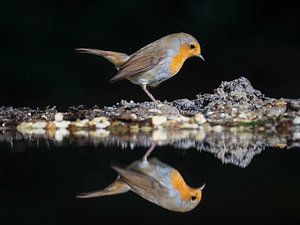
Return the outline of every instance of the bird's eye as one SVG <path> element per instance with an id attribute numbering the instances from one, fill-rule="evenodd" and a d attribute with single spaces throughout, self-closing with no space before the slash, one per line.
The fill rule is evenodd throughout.
<path id="1" fill-rule="evenodd" d="M 194 195 L 191 196 L 191 201 L 194 201 L 198 198 Z"/>
<path id="2" fill-rule="evenodd" d="M 195 49 L 197 47 L 193 44 L 191 44 L 190 47 L 190 49 Z"/>

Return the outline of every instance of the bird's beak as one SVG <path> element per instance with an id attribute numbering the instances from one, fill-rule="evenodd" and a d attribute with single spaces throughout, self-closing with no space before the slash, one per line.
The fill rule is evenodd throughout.
<path id="1" fill-rule="evenodd" d="M 200 190 L 201 191 L 205 188 L 206 184 L 205 183 L 199 188 Z"/>
<path id="2" fill-rule="evenodd" d="M 200 54 L 200 55 L 197 56 L 202 59 L 204 61 L 205 61 L 204 57 Z"/>

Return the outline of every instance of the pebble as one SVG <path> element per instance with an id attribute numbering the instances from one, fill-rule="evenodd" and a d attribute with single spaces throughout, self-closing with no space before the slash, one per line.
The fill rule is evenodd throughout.
<path id="1" fill-rule="evenodd" d="M 96 124 L 95 125 L 97 129 L 103 129 L 109 127 L 111 123 L 110 122 L 108 119 L 109 118 L 103 117 L 98 117 L 98 120 Z"/>
<path id="2" fill-rule="evenodd" d="M 85 119 L 81 120 L 75 121 L 71 123 L 73 126 L 80 127 L 80 128 L 88 126 L 89 122 L 89 120 L 88 119 Z"/>
<path id="3" fill-rule="evenodd" d="M 47 124 L 47 122 L 45 121 L 37 121 L 33 123 L 32 126 L 33 129 L 42 129 L 46 128 Z"/>
<path id="4" fill-rule="evenodd" d="M 213 126 L 212 129 L 214 132 L 222 132 L 223 131 L 223 127 L 220 125 L 215 125 L 217 126 Z"/>
<path id="5" fill-rule="evenodd" d="M 60 113 L 56 113 L 54 119 L 55 117 L 55 121 L 60 122 L 64 121 L 63 120 L 63 113 L 59 112 Z"/>
<path id="6" fill-rule="evenodd" d="M 151 113 L 162 114 L 162 111 L 158 109 L 152 108 L 154 109 L 150 109 L 147 111 Z"/>
<path id="7" fill-rule="evenodd" d="M 65 129 L 69 127 L 70 123 L 70 121 L 64 121 L 58 122 L 60 121 L 54 121 L 54 123 L 56 127 L 56 128 L 61 129 Z"/>
<path id="8" fill-rule="evenodd" d="M 93 118 L 93 119 L 89 121 L 89 126 L 96 126 L 97 123 L 108 123 L 106 124 L 110 125 L 110 123 L 107 117 L 97 117 Z"/>
<path id="9" fill-rule="evenodd" d="M 192 123 L 182 122 L 184 123 L 181 123 L 179 128 L 182 129 L 197 129 L 198 128 L 198 124 Z"/>
<path id="10" fill-rule="evenodd" d="M 167 118 L 164 116 L 153 116 L 151 119 L 151 121 L 154 126 L 158 126 L 161 125 L 167 121 Z"/>
<path id="11" fill-rule="evenodd" d="M 300 117 L 295 117 L 293 120 L 293 124 L 296 125 L 300 125 Z"/>
<path id="12" fill-rule="evenodd" d="M 28 131 L 32 130 L 32 126 L 34 124 L 31 122 L 23 122 L 17 126 L 17 130 L 22 133 L 28 133 Z"/>
<path id="13" fill-rule="evenodd" d="M 201 113 L 197 113 L 196 115 L 195 113 L 194 119 L 197 124 L 201 125 L 205 123 L 206 123 L 206 119 L 204 115 Z"/>
<path id="14" fill-rule="evenodd" d="M 61 129 L 56 130 L 55 135 L 54 137 L 57 142 L 59 142 L 63 141 L 63 138 L 69 136 L 70 134 L 70 132 L 66 129 L 63 128 Z"/>
<path id="15" fill-rule="evenodd" d="M 155 141 L 163 141 L 167 140 L 167 135 L 166 131 L 162 129 L 157 129 L 159 130 L 154 130 L 152 133 L 152 140 Z"/>
<path id="16" fill-rule="evenodd" d="M 300 140 L 300 132 L 294 132 L 293 135 L 293 139 L 296 140 Z"/>
<path id="17" fill-rule="evenodd" d="M 89 133 L 91 137 L 100 138 L 104 138 L 108 136 L 109 136 L 110 132 L 104 129 L 97 129 L 94 131 L 90 131 Z"/>

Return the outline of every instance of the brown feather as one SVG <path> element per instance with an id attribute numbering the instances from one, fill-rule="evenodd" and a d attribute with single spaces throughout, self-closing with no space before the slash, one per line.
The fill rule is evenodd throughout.
<path id="1" fill-rule="evenodd" d="M 167 54 L 167 53 L 166 49 L 159 49 L 151 47 L 145 46 L 147 47 L 143 48 L 132 55 L 119 69 L 119 71 L 117 75 L 110 80 L 110 82 L 115 82 L 124 79 L 126 79 L 131 76 L 141 73 L 146 72 L 150 70 L 160 63 L 160 62 L 166 58 Z"/>
<path id="2" fill-rule="evenodd" d="M 166 188 L 158 181 L 153 178 L 143 174 L 133 171 L 129 169 L 124 169 L 114 166 L 112 166 L 113 169 L 117 171 L 120 175 L 121 177 L 120 179 L 122 180 L 130 186 L 131 188 L 136 189 L 136 188 L 144 190 L 149 190 L 163 192 L 168 192 L 167 188 Z"/>
<path id="3" fill-rule="evenodd" d="M 126 55 L 128 54 L 117 52 L 100 50 L 98 49 L 82 48 L 78 48 L 74 50 L 78 51 L 76 52 L 82 53 L 91 54 L 104 57 L 106 59 L 115 65 L 118 70 L 130 57 L 130 56 Z"/>

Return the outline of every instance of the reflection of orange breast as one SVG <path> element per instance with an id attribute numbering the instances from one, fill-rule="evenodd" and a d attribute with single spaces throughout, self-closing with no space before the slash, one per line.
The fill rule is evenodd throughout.
<path id="1" fill-rule="evenodd" d="M 171 174 L 171 182 L 176 191 L 178 191 L 182 200 L 188 200 L 190 199 L 191 191 L 187 184 L 186 184 L 184 180 L 178 171 L 174 170 L 173 170 Z"/>
<path id="2" fill-rule="evenodd" d="M 181 68 L 183 64 L 188 57 L 188 50 L 186 46 L 181 46 L 177 55 L 175 55 L 171 61 L 169 68 L 169 71 L 171 75 L 172 76 L 178 73 L 178 72 Z"/>

